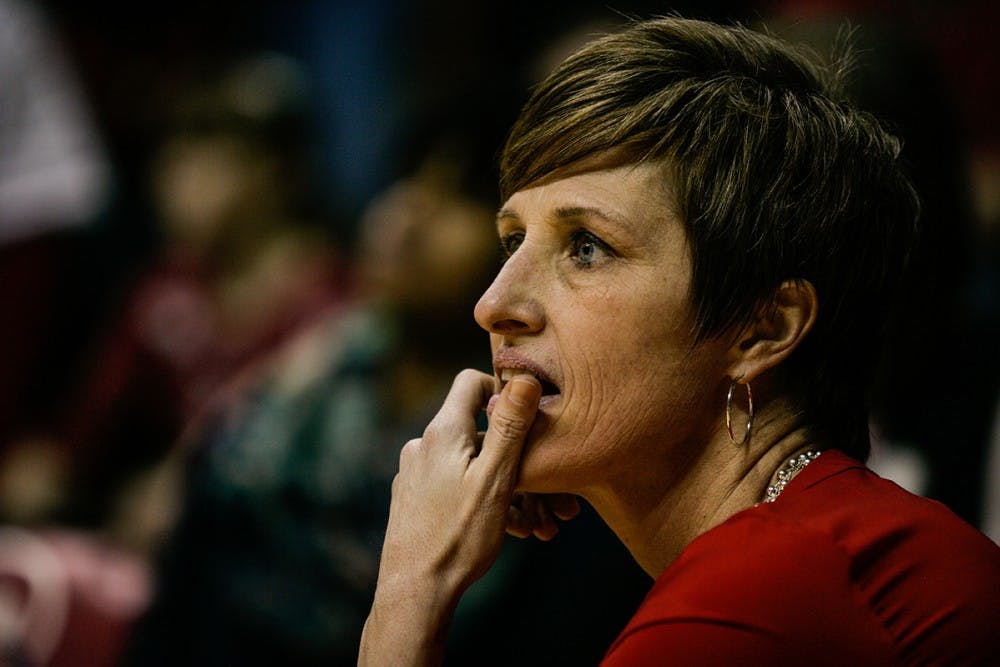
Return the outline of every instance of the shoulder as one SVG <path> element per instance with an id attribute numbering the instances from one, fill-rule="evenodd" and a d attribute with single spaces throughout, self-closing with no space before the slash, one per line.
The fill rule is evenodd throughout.
<path id="1" fill-rule="evenodd" d="M 1000 550 L 935 503 L 912 496 L 863 468 L 832 456 L 788 488 L 778 503 L 745 511 L 693 541 L 673 565 L 665 571 L 608 655 L 609 664 L 643 664 L 644 657 L 668 654 L 685 664 L 798 664 L 904 664 L 916 654 L 956 658 L 947 646 L 960 637 L 976 637 L 986 652 L 990 624 L 1000 624 Z"/>
<path id="2" fill-rule="evenodd" d="M 941 503 L 914 495 L 837 452 L 830 452 L 817 460 L 817 470 L 789 497 L 786 507 L 773 507 L 773 513 L 793 517 L 797 523 L 817 526 L 846 557 L 850 567 L 850 583 L 856 597 L 870 610 L 892 640 L 905 663 L 927 661 L 937 664 L 1000 664 L 1000 642 L 995 641 L 995 629 L 1000 626 L 1000 548 L 974 527 L 958 517 Z"/>
<path id="3" fill-rule="evenodd" d="M 660 578 L 609 653 L 609 664 L 655 664 L 655 656 L 669 655 L 680 664 L 800 664 L 821 665 L 830 664 L 894 664 L 877 624 L 871 622 L 871 614 L 852 592 L 850 559 L 821 532 L 762 512 L 746 512 L 695 540 Z"/>

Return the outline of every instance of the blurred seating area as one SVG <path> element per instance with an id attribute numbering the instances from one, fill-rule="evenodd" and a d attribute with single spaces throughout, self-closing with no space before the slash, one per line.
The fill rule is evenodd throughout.
<path id="1" fill-rule="evenodd" d="M 749 23 L 830 54 L 846 39 L 855 45 L 853 97 L 897 127 L 923 200 L 924 232 L 892 326 L 872 399 L 873 467 L 916 492 L 938 499 L 1000 541 L 1000 138 L 995 120 L 1000 99 L 1000 56 L 989 33 L 1000 12 L 987 0 L 948 3 L 798 0 L 685 2 L 462 3 L 446 0 L 179 2 L 129 7 L 107 2 L 0 0 L 0 524 L 0 665 L 27 667 L 166 665 L 350 665 L 369 606 L 399 447 L 424 428 L 460 367 L 490 368 L 488 339 L 472 320 L 472 307 L 499 264 L 494 226 L 498 148 L 533 82 L 583 39 L 638 16 L 666 13 Z M 642 597 L 650 582 L 587 507 L 551 544 L 509 539 L 495 568 L 464 597 L 445 664 L 595 664 Z"/>

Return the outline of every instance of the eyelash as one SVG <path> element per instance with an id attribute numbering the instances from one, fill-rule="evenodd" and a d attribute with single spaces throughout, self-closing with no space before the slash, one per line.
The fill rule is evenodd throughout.
<path id="1" fill-rule="evenodd" d="M 607 244 L 590 232 L 583 230 L 578 230 L 572 234 L 571 240 L 573 250 L 571 256 L 578 265 L 582 268 L 590 268 L 599 260 L 592 259 L 588 261 L 583 261 L 580 257 L 581 248 L 585 245 L 589 244 L 594 246 L 607 256 L 611 256 L 611 250 Z"/>
<path id="2" fill-rule="evenodd" d="M 514 232 L 509 234 L 503 235 L 500 239 L 500 244 L 502 255 L 502 260 L 505 261 L 511 257 L 523 241 L 525 235 L 521 232 Z"/>
<path id="3" fill-rule="evenodd" d="M 571 234 L 570 244 L 571 248 L 570 256 L 577 265 L 585 269 L 591 268 L 597 260 L 593 259 L 586 261 L 580 259 L 581 248 L 589 243 L 609 257 L 613 254 L 609 246 L 599 238 L 587 230 L 577 230 Z M 500 244 L 504 262 L 508 259 L 517 251 L 524 239 L 524 232 L 512 232 L 501 237 Z"/>

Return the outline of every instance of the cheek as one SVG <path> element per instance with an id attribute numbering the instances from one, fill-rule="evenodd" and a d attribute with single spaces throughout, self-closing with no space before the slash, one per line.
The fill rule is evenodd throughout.
<path id="1" fill-rule="evenodd" d="M 618 316 L 617 323 L 589 331 L 569 365 L 570 393 L 566 407 L 568 417 L 584 430 L 617 440 L 628 440 L 669 429 L 679 433 L 694 428 L 705 419 L 711 419 L 713 380 L 715 370 L 714 351 L 704 347 L 692 352 L 686 324 L 665 322 L 663 310 L 660 317 L 628 319 Z"/>
<path id="2" fill-rule="evenodd" d="M 689 334 L 686 319 L 677 315 L 678 308 L 650 300 L 645 302 L 618 304 L 606 301 L 580 305 L 576 311 L 585 315 L 572 318 L 568 333 L 559 342 L 573 374 L 573 381 L 590 388 L 590 393 L 597 395 L 634 386 L 638 388 L 654 384 L 668 376 L 682 376 L 688 364 L 692 339 Z"/>
<path id="3" fill-rule="evenodd" d="M 673 431 L 683 430 L 686 423 L 697 419 L 698 407 L 704 401 L 704 391 L 698 380 L 685 369 L 664 359 L 656 359 L 644 365 L 619 366 L 620 370 L 609 377 L 605 375 L 587 388 L 588 398 L 586 402 L 588 428 L 607 437 L 615 435 L 614 439 L 629 440 L 638 437 L 646 437 L 666 429 Z"/>

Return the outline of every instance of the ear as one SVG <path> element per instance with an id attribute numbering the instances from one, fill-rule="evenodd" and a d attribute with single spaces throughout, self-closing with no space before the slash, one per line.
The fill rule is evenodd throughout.
<path id="1" fill-rule="evenodd" d="M 819 306 L 817 294 L 812 284 L 803 279 L 785 281 L 776 289 L 770 302 L 761 309 L 756 320 L 741 333 L 731 349 L 734 360 L 730 368 L 731 376 L 749 382 L 782 362 L 797 348 L 814 324 Z"/>

